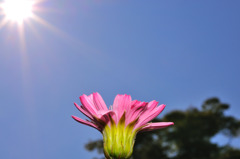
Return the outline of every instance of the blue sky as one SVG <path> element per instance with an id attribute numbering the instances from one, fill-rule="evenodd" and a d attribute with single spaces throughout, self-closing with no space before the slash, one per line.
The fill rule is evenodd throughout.
<path id="1" fill-rule="evenodd" d="M 74 159 L 81 158 L 91 159 L 96 154 L 87 152 L 84 148 L 84 144 L 91 140 L 102 138 L 101 134 L 94 129 L 77 123 L 70 116 L 74 115 L 85 118 L 74 106 L 74 102 L 80 103 L 78 97 L 83 94 L 89 94 L 93 92 L 100 92 L 107 104 L 111 105 L 116 94 L 130 94 L 135 99 L 146 101 L 156 100 L 167 105 L 160 117 L 170 111 L 176 109 L 184 110 L 191 105 L 200 107 L 203 101 L 210 97 L 219 97 L 222 102 L 229 103 L 231 107 L 227 114 L 238 118 L 240 111 L 239 103 L 240 85 L 239 61 L 240 57 L 240 13 L 238 0 L 224 1 L 211 0 L 193 1 L 188 0 L 182 1 L 162 1 L 158 0 L 146 1 L 134 1 L 88 0 L 46 0 L 37 4 L 40 10 L 34 13 L 48 24 L 31 19 L 24 23 L 24 39 L 16 24 L 8 25 L 0 28 L 0 115 L 1 133 L 0 144 L 0 158 L 9 159 L 21 158 L 30 159 L 56 158 L 61 159 L 70 158 Z M 224 144 L 225 138 L 219 137 L 214 140 Z M 239 140 L 232 140 L 232 145 L 239 147 Z"/>

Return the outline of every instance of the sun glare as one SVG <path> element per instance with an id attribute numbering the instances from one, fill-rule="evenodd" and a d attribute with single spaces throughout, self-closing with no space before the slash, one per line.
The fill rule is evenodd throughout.
<path id="1" fill-rule="evenodd" d="M 15 39 L 19 38 L 19 41 L 21 52 L 26 52 L 27 49 L 25 37 L 26 33 L 32 33 L 37 36 L 41 37 L 37 29 L 39 25 L 43 26 L 49 30 L 67 39 L 68 35 L 63 32 L 43 19 L 39 15 L 44 12 L 47 11 L 52 11 L 49 9 L 45 8 L 43 4 L 39 4 L 47 0 L 0 0 L 0 32 L 4 27 L 8 28 L 8 31 L 12 32 L 12 29 L 17 29 L 18 35 L 14 36 Z"/>
<path id="2" fill-rule="evenodd" d="M 1 7 L 3 11 L 3 13 L 7 21 L 8 20 L 14 22 L 22 23 L 24 20 L 30 18 L 33 14 L 33 1 L 31 0 L 6 0 L 2 3 Z"/>

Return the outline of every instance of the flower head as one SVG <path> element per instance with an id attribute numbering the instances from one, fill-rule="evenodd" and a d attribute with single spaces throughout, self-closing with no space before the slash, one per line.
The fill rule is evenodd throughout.
<path id="1" fill-rule="evenodd" d="M 166 127 L 175 124 L 172 122 L 166 122 L 148 123 L 153 119 L 159 115 L 163 110 L 165 106 L 164 104 L 158 106 L 158 101 L 152 101 L 148 103 L 135 100 L 132 100 L 130 95 L 116 95 L 113 105 L 109 110 L 99 93 L 94 93 L 88 96 L 85 94 L 79 97 L 82 104 L 82 107 L 74 103 L 77 108 L 85 115 L 91 120 L 84 120 L 75 116 L 72 116 L 75 120 L 81 123 L 92 127 L 98 130 L 103 134 L 104 148 L 104 153 L 107 159 L 116 159 L 114 158 L 123 159 L 129 159 L 132 153 L 135 137 L 138 132 L 149 131 Z"/>

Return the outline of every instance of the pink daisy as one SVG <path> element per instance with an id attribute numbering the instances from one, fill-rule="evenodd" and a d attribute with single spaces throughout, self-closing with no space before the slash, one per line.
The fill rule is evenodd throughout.
<path id="1" fill-rule="evenodd" d="M 108 109 L 104 101 L 99 93 L 94 93 L 88 96 L 85 94 L 79 97 L 82 104 L 82 107 L 74 103 L 77 108 L 85 115 L 91 120 L 84 120 L 75 116 L 71 116 L 78 122 L 92 127 L 98 130 L 103 134 L 104 146 L 104 152 L 107 159 L 111 159 L 115 158 L 124 159 L 130 158 L 133 148 L 135 137 L 138 132 L 149 131 L 164 128 L 174 124 L 173 122 L 162 122 L 150 123 L 148 122 L 155 118 L 164 110 L 165 106 L 164 104 L 158 106 L 158 102 L 154 100 L 148 103 L 135 100 L 132 100 L 130 95 L 117 95 L 114 101 L 113 106 Z"/>

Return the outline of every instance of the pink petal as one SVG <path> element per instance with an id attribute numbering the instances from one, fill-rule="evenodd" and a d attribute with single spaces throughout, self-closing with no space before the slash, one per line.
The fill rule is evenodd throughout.
<path id="1" fill-rule="evenodd" d="M 137 108 L 144 105 L 149 104 L 147 102 L 143 102 L 135 100 L 131 102 L 131 109 Z"/>
<path id="2" fill-rule="evenodd" d="M 142 131 L 150 131 L 163 128 L 170 126 L 170 125 L 174 125 L 174 123 L 172 122 L 159 122 L 155 123 L 151 123 L 147 124 L 148 125 L 139 130 Z"/>
<path id="3" fill-rule="evenodd" d="M 72 116 L 72 118 L 78 122 L 92 127 L 100 131 L 101 133 L 102 130 L 93 123 L 92 123 L 88 121 L 86 121 L 82 119 L 75 116 Z"/>
<path id="4" fill-rule="evenodd" d="M 113 110 L 116 114 L 117 116 L 117 120 L 116 118 L 117 122 L 118 122 L 123 114 L 124 111 L 128 112 L 129 108 L 130 110 L 131 102 L 131 97 L 132 96 L 128 95 L 124 94 L 126 95 L 117 95 L 115 98 L 113 105 Z"/>
<path id="5" fill-rule="evenodd" d="M 106 113 L 103 113 L 101 118 L 99 118 L 107 124 L 110 124 L 110 115 L 113 119 L 113 115 L 114 117 L 116 115 L 114 111 L 110 110 L 106 111 L 104 112 Z M 116 123 L 116 122 L 114 119 L 115 123 Z"/>
<path id="6" fill-rule="evenodd" d="M 148 111 L 151 111 L 157 107 L 158 103 L 158 102 L 154 100 L 150 102 L 149 102 L 147 106 L 148 108 L 147 107 Z"/>
<path id="7" fill-rule="evenodd" d="M 140 101 L 134 100 L 131 102 L 131 108 L 138 104 L 139 102 L 140 104 Z"/>
<path id="8" fill-rule="evenodd" d="M 161 105 L 150 112 L 146 111 L 145 113 L 140 116 L 138 124 L 136 124 L 135 128 L 139 127 L 145 124 L 150 121 L 156 117 L 162 112 L 166 105 L 163 104 Z M 149 113 L 146 113 L 147 112 Z"/>
<path id="9" fill-rule="evenodd" d="M 85 108 L 81 106 L 81 107 L 77 104 L 75 102 L 74 104 L 79 111 L 80 111 L 86 116 L 92 120 L 93 120 L 93 118 L 91 114 L 85 109 L 83 109 Z"/>
<path id="10" fill-rule="evenodd" d="M 139 120 L 140 118 L 140 122 L 141 121 L 145 119 L 153 112 L 154 112 L 154 109 L 156 109 L 158 104 L 158 102 L 154 100 L 150 102 L 149 102 L 144 110 L 141 112 L 140 116 Z"/>
<path id="11" fill-rule="evenodd" d="M 86 96 L 84 93 L 81 97 L 80 95 L 80 100 L 83 105 L 88 111 L 89 113 L 93 115 L 98 116 L 98 115 L 97 111 L 93 102 L 93 99 L 91 95 L 90 96 Z"/>
<path id="12" fill-rule="evenodd" d="M 138 114 L 139 118 L 139 122 L 143 120 L 149 116 L 153 110 L 157 107 L 158 103 L 158 102 L 154 100 L 148 103 L 144 102 L 144 104 L 148 104 L 144 107 L 145 108 L 140 111 L 139 112 Z"/>
<path id="13" fill-rule="evenodd" d="M 147 104 L 146 102 L 134 101 L 134 103 L 132 102 L 133 105 L 131 106 L 131 110 L 127 112 L 126 119 L 126 125 L 127 125 L 133 121 L 140 116 L 145 109 Z"/>
<path id="14" fill-rule="evenodd" d="M 99 110 L 108 110 L 108 109 L 104 101 L 99 93 L 93 93 L 93 100 L 95 105 L 98 109 Z"/>
<path id="15" fill-rule="evenodd" d="M 148 122 L 157 117 L 164 109 L 166 105 L 163 104 L 157 107 L 153 110 L 151 112 L 148 117 L 145 118 L 144 122 Z"/>

